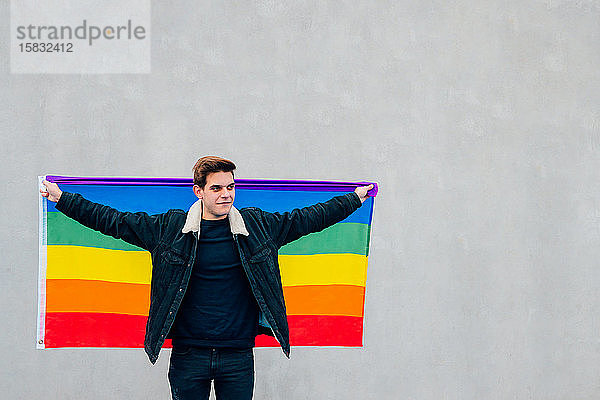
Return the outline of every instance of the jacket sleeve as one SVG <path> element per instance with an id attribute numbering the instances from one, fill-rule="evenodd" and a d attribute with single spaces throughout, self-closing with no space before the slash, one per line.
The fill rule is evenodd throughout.
<path id="1" fill-rule="evenodd" d="M 350 215 L 362 205 L 358 196 L 355 192 L 351 192 L 344 195 L 337 196 L 328 201 L 282 213 L 277 212 L 273 213 L 262 211 L 266 226 L 269 231 L 271 237 L 278 248 L 307 234 L 320 231 L 344 219 Z"/>
<path id="2" fill-rule="evenodd" d="M 149 215 L 144 212 L 122 212 L 108 206 L 92 202 L 77 193 L 62 192 L 60 199 L 56 204 L 56 209 L 85 226 L 115 238 L 120 239 L 149 251 L 153 250 L 158 243 L 161 230 L 166 214 Z"/>

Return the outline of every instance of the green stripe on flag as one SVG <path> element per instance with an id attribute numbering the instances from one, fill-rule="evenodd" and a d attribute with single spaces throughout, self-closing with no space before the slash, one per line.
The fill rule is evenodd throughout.
<path id="1" fill-rule="evenodd" d="M 368 255 L 368 238 L 370 229 L 370 225 L 359 223 L 339 223 L 319 232 L 310 234 L 284 246 L 280 249 L 279 254 L 284 255 L 299 255 L 345 253 Z M 125 242 L 105 235 L 86 227 L 58 212 L 49 212 L 47 216 L 48 225 L 47 245 L 71 245 L 111 249 L 116 250 L 143 251 L 143 249 Z"/>
<path id="2" fill-rule="evenodd" d="M 298 255 L 319 254 L 342 253 L 349 253 L 363 255 L 367 255 L 368 250 L 366 245 L 368 236 L 369 225 L 360 223 L 338 223 L 319 232 L 310 234 L 299 239 L 284 246 L 279 250 L 279 254 L 284 255 Z"/>
<path id="3" fill-rule="evenodd" d="M 141 251 L 145 251 L 139 247 L 130 244 L 120 239 L 116 239 L 110 236 L 102 234 L 81 224 L 59 212 L 49 212 L 47 215 L 47 245 L 74 245 L 118 250 Z"/>

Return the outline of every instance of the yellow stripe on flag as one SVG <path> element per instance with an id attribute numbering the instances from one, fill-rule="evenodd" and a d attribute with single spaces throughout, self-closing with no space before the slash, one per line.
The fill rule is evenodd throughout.
<path id="1" fill-rule="evenodd" d="M 47 279 L 75 279 L 98 280 L 113 282 L 136 283 L 150 284 L 151 276 L 151 257 L 148 251 L 129 251 L 65 245 L 48 245 L 47 250 Z"/>
<path id="2" fill-rule="evenodd" d="M 319 254 L 315 255 L 279 255 L 280 268 L 283 286 L 312 285 L 331 285 L 335 284 L 365 286 L 366 282 L 367 257 L 363 255 L 351 254 Z"/>
<path id="3" fill-rule="evenodd" d="M 47 250 L 47 279 L 74 279 L 97 280 L 112 282 L 136 283 L 149 284 L 151 277 L 151 257 L 148 251 L 128 251 L 65 245 L 48 245 Z M 279 260 L 283 286 L 314 285 L 348 285 L 365 286 L 366 282 L 367 256 L 352 254 L 319 254 L 315 255 L 280 255 Z"/>

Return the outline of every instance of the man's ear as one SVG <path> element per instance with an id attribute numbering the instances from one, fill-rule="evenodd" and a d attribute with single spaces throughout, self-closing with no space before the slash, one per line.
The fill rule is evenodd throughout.
<path id="1" fill-rule="evenodd" d="M 196 196 L 200 199 L 202 199 L 202 190 L 198 185 L 194 185 L 193 187 L 193 191 Z"/>

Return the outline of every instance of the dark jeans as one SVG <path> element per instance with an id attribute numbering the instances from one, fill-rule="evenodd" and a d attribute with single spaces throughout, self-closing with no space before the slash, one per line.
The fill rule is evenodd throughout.
<path id="1" fill-rule="evenodd" d="M 254 356 L 252 348 L 244 349 L 220 348 L 204 348 L 182 345 L 172 348 L 168 375 L 173 400 L 204 400 L 209 399 L 211 387 L 211 380 L 214 380 L 216 400 L 251 400 L 253 396 L 254 378 Z"/>

